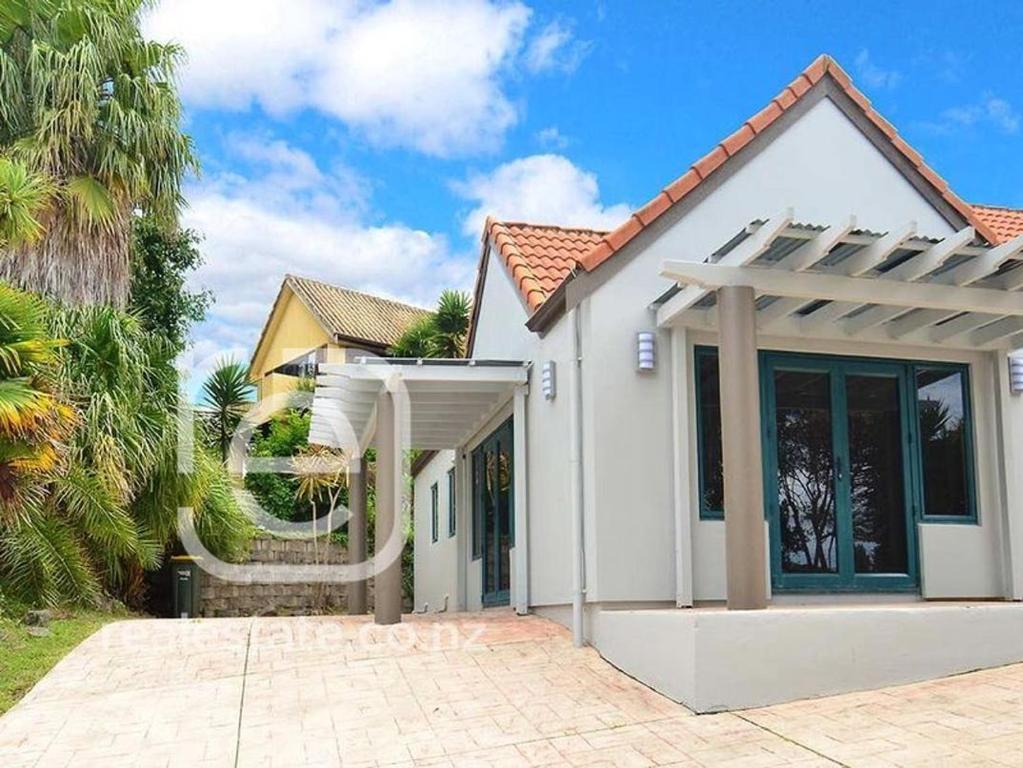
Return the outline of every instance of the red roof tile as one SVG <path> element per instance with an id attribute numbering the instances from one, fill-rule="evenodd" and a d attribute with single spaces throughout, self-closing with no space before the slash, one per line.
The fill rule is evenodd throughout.
<path id="1" fill-rule="evenodd" d="M 991 242 L 998 244 L 1012 239 L 1023 234 L 1023 210 L 992 206 L 974 205 L 972 207 L 976 215 L 993 232 L 995 239 Z"/>
<path id="2" fill-rule="evenodd" d="M 737 130 L 691 166 L 687 172 L 664 188 L 661 193 L 631 216 L 625 223 L 605 237 L 578 261 L 585 271 L 592 271 L 618 251 L 661 215 L 672 205 L 682 199 L 773 123 L 827 74 L 832 78 L 863 111 L 865 116 L 891 140 L 893 144 L 950 205 L 975 227 L 977 233 L 990 242 L 997 242 L 999 237 L 990 218 L 966 203 L 950 189 L 947 182 L 924 163 L 922 157 L 898 136 L 893 126 L 870 106 L 870 102 L 851 82 L 848 76 L 830 56 L 821 55 L 763 109 L 748 120 Z"/>
<path id="3" fill-rule="evenodd" d="M 500 222 L 487 219 L 486 233 L 531 311 L 535 311 L 577 266 L 581 258 L 595 247 L 607 233 L 595 230 L 513 222 Z"/>

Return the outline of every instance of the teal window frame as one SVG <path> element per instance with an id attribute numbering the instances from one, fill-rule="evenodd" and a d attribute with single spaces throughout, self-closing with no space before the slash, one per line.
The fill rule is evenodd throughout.
<path id="1" fill-rule="evenodd" d="M 439 486 L 436 482 L 431 485 L 431 543 L 437 543 L 439 539 Z"/>
<path id="2" fill-rule="evenodd" d="M 910 364 L 910 374 L 913 387 L 913 414 L 911 435 L 915 450 L 915 459 L 913 463 L 913 479 L 916 489 L 919 509 L 917 517 L 921 522 L 942 524 L 979 525 L 979 510 L 977 500 L 975 425 L 972 397 L 973 390 L 969 366 L 964 364 L 915 361 Z M 920 404 L 917 389 L 917 374 L 923 371 L 938 371 L 961 374 L 962 378 L 962 389 L 964 428 L 964 454 L 967 515 L 928 514 L 923 474 L 924 467 L 923 444 L 920 433 Z"/>
<path id="3" fill-rule="evenodd" d="M 456 513 L 456 499 L 455 470 L 453 468 L 448 470 L 447 476 L 448 484 L 448 538 L 455 537 L 457 528 Z"/>
<path id="4" fill-rule="evenodd" d="M 802 353 L 763 351 L 759 354 L 761 389 L 761 407 L 765 501 L 764 507 L 769 529 L 772 588 L 780 592 L 827 592 L 831 593 L 856 592 L 914 593 L 919 591 L 919 541 L 912 527 L 920 519 L 918 490 L 914 480 L 914 465 L 919 464 L 914 449 L 914 425 L 917 421 L 915 408 L 910 404 L 916 402 L 914 362 L 901 359 L 870 358 Z M 775 423 L 771 405 L 774 401 L 774 377 L 767 374 L 777 369 L 825 372 L 829 378 L 832 402 L 838 405 L 838 411 L 833 414 L 833 439 L 836 446 L 847 445 L 846 396 L 840 380 L 843 375 L 895 375 L 899 380 L 902 402 L 901 415 L 904 437 L 903 489 L 907 530 L 907 573 L 856 573 L 850 552 L 839 553 L 838 571 L 831 573 L 784 573 L 780 561 L 780 519 L 777 513 L 778 479 L 774 470 L 778 465 L 774 435 Z M 851 537 L 850 513 L 839 499 L 836 511 L 839 536 Z M 847 456 L 842 456 L 844 465 L 851 466 Z"/>
<path id="5" fill-rule="evenodd" d="M 859 362 L 867 365 L 881 363 L 903 366 L 908 377 L 906 388 L 910 396 L 906 405 L 910 418 L 909 431 L 912 447 L 910 484 L 914 491 L 914 522 L 979 525 L 980 519 L 977 497 L 976 444 L 972 378 L 969 364 L 885 358 L 807 354 L 795 352 L 764 352 L 760 353 L 761 371 L 767 355 L 775 355 L 792 359 L 804 358 L 815 363 L 834 361 L 854 365 Z M 923 471 L 923 447 L 920 435 L 919 399 L 917 392 L 917 374 L 921 371 L 945 371 L 962 374 L 964 414 L 964 445 L 968 515 L 942 515 L 928 514 L 925 501 Z M 694 370 L 697 441 L 697 455 L 699 514 L 701 520 L 720 521 L 724 519 L 724 510 L 709 509 L 704 501 L 707 497 L 704 454 L 706 416 L 702 408 L 700 365 L 704 359 L 718 357 L 718 348 L 711 346 L 695 346 L 694 351 Z M 767 390 L 764 376 L 761 372 L 761 402 L 766 403 Z M 767 436 L 765 431 L 763 444 L 767 447 Z"/>

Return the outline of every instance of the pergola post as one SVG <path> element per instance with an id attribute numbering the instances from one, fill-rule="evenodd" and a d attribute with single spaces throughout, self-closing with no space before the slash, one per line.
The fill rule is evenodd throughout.
<path id="1" fill-rule="evenodd" d="M 367 524 L 366 505 L 367 467 L 364 455 L 353 460 L 349 478 L 348 560 L 349 564 L 362 563 L 367 559 Z M 348 614 L 353 615 L 365 614 L 367 610 L 367 580 L 361 579 L 349 583 L 347 591 Z"/>
<path id="2" fill-rule="evenodd" d="M 721 395 L 727 583 L 727 607 L 732 610 L 766 609 L 767 595 L 764 526 L 764 504 L 755 293 L 752 287 L 726 285 L 717 292 L 720 346 L 720 389 Z"/>
<path id="3" fill-rule="evenodd" d="M 377 624 L 385 625 L 399 623 L 401 619 L 401 558 L 400 551 L 390 564 L 380 559 L 381 551 L 399 523 L 399 513 L 401 478 L 401 452 L 394 397 L 385 387 L 377 399 L 376 412 L 376 509 L 375 534 L 374 619 Z"/>
<path id="4" fill-rule="evenodd" d="M 528 457 L 526 420 L 527 416 L 527 386 L 520 386 L 515 389 L 513 400 L 513 461 L 514 483 L 513 487 L 515 540 L 514 545 L 515 570 L 514 601 L 516 612 L 520 615 L 528 614 L 529 602 L 528 512 L 528 502 L 527 479 L 528 475 L 527 458 Z"/>

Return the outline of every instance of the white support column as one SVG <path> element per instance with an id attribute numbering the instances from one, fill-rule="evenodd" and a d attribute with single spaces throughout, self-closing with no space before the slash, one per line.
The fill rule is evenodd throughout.
<path id="1" fill-rule="evenodd" d="M 1003 551 L 1006 558 L 1006 598 L 1017 601 L 1023 600 L 1023 474 L 1020 469 L 1023 458 L 1023 397 L 1011 394 L 1008 357 L 1003 351 L 993 352 L 995 359 L 996 395 L 999 429 L 999 473 L 1002 495 L 1003 519 Z"/>
<path id="2" fill-rule="evenodd" d="M 722 422 L 727 588 L 727 607 L 733 610 L 753 610 L 767 608 L 766 555 L 764 541 L 764 505 L 755 293 L 752 287 L 735 285 L 721 288 L 718 292 L 720 332 L 720 382 Z"/>
<path id="3" fill-rule="evenodd" d="M 402 547 L 390 546 L 400 541 L 403 546 L 403 533 L 396 529 L 401 523 L 402 459 L 398 411 L 392 393 L 385 388 L 378 398 L 376 442 L 377 459 L 376 478 L 376 496 L 374 592 L 374 619 L 377 624 L 385 625 L 400 623 L 402 602 L 401 555 Z"/>
<path id="4" fill-rule="evenodd" d="M 528 390 L 526 386 L 518 386 L 515 390 L 513 400 L 513 451 L 515 540 L 514 545 L 515 570 L 514 603 L 516 611 L 520 616 L 528 613 L 529 603 L 528 512 L 527 420 L 526 406 Z"/>
<path id="5" fill-rule="evenodd" d="M 467 572 L 470 553 L 472 530 L 471 497 L 471 474 L 463 445 L 455 449 L 454 460 L 456 503 L 456 521 L 457 585 L 458 592 L 456 596 L 455 606 L 458 611 L 467 611 Z"/>
<path id="6" fill-rule="evenodd" d="M 349 474 L 349 507 L 350 515 L 348 523 L 348 562 L 351 564 L 365 562 L 367 555 L 367 535 L 366 494 L 368 467 L 364 456 L 353 457 L 351 470 Z M 360 580 L 347 584 L 347 606 L 349 615 L 358 615 L 365 614 L 367 610 L 367 580 Z"/>
<path id="7" fill-rule="evenodd" d="M 676 577 L 676 607 L 693 607 L 692 532 L 692 512 L 690 508 L 692 476 L 690 469 L 690 444 L 691 424 L 688 394 L 690 380 L 694 373 L 688 352 L 687 330 L 683 327 L 672 326 L 670 330 L 670 346 L 672 422 L 674 542 Z"/>

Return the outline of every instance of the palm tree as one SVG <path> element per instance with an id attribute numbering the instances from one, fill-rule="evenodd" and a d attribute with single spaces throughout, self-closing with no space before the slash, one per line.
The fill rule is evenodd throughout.
<path id="1" fill-rule="evenodd" d="M 226 359 L 221 361 L 203 384 L 202 391 L 204 405 L 211 409 L 210 418 L 212 430 L 223 461 L 227 460 L 234 431 L 252 400 L 251 396 L 253 387 L 248 378 L 248 367 L 236 360 Z"/>
<path id="2" fill-rule="evenodd" d="M 235 559 L 246 550 L 252 527 L 234 497 L 230 481 L 220 460 L 198 447 L 191 472 L 181 473 L 176 462 L 178 391 L 171 344 L 144 331 L 137 318 L 109 307 L 53 308 L 38 299 L 0 285 L 0 463 L 0 492 L 7 492 L 0 506 L 0 584 L 14 596 L 33 603 L 90 602 L 106 591 L 135 604 L 141 601 L 142 573 L 157 566 L 176 536 L 179 507 L 192 508 L 194 528 L 207 548 L 221 558 Z M 43 416 L 35 417 L 24 403 L 43 408 Z M 16 388 L 36 390 L 27 395 Z"/>
<path id="3" fill-rule="evenodd" d="M 52 196 L 53 189 L 47 178 L 31 172 L 25 164 L 0 155 L 0 248 L 16 248 L 27 247 L 38 241 L 44 231 L 39 218 Z"/>
<path id="4" fill-rule="evenodd" d="M 140 16 L 151 0 L 21 0 L 4 3 L 0 15 L 0 152 L 52 183 L 55 193 L 39 217 L 40 239 L 31 245 L 9 243 L 0 253 L 0 277 L 71 303 L 106 303 L 121 307 L 126 303 L 130 279 L 131 222 L 136 209 L 153 214 L 166 224 L 174 225 L 182 200 L 181 185 L 184 174 L 198 167 L 190 138 L 180 131 L 181 105 L 173 80 L 183 54 L 179 46 L 146 41 L 139 30 Z M 0 171 L 0 197 L 4 195 L 3 175 Z"/>
<path id="5" fill-rule="evenodd" d="M 434 317 L 435 334 L 434 338 L 435 356 L 445 358 L 462 358 L 466 352 L 466 338 L 469 326 L 471 307 L 469 296 L 462 291 L 446 290 L 441 294 Z"/>
<path id="6" fill-rule="evenodd" d="M 471 301 L 466 293 L 453 290 L 444 290 L 439 298 L 437 310 L 416 322 L 408 328 L 389 350 L 394 357 L 424 358 L 462 358 L 466 353 L 466 343 L 471 311 Z"/>
<path id="7" fill-rule="evenodd" d="M 16 517 L 27 508 L 39 504 L 40 478 L 55 468 L 63 455 L 63 443 L 75 422 L 73 410 L 52 393 L 53 383 L 46 373 L 55 365 L 61 342 L 48 336 L 45 321 L 45 304 L 37 298 L 0 284 L 0 520 Z"/>

